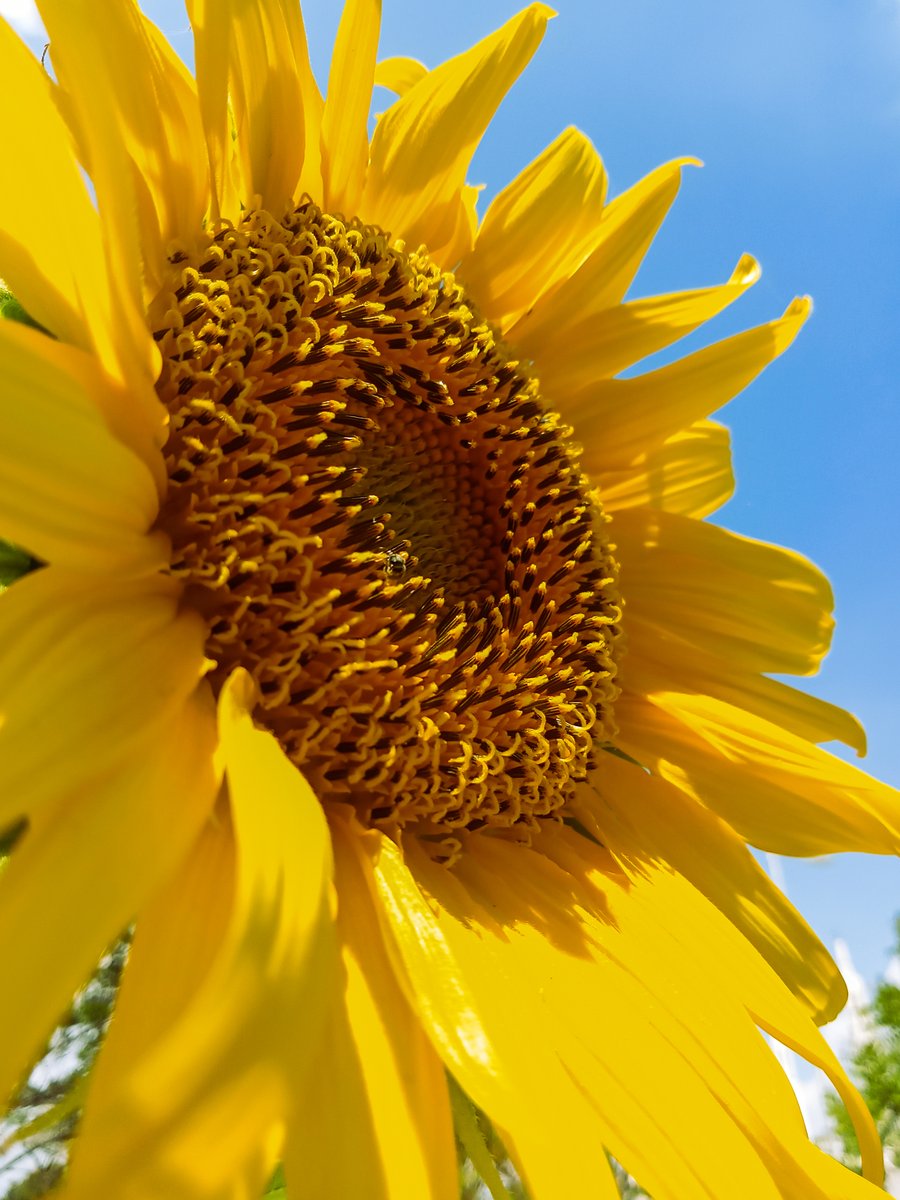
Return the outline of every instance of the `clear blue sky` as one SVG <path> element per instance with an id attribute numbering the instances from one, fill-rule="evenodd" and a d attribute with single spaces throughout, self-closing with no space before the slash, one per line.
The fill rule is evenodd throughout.
<path id="1" fill-rule="evenodd" d="M 799 548 L 823 566 L 836 587 L 838 627 L 833 652 L 815 684 L 815 691 L 855 711 L 870 732 L 869 770 L 900 785 L 900 673 L 898 527 L 900 523 L 899 304 L 900 290 L 900 0 L 754 0 L 753 5 L 698 0 L 558 0 L 559 13 L 533 63 L 505 103 L 477 155 L 470 178 L 492 195 L 569 123 L 589 133 L 606 161 L 614 194 L 666 159 L 690 153 L 706 161 L 705 170 L 687 172 L 681 195 L 638 281 L 638 292 L 676 290 L 726 279 L 742 250 L 761 260 L 764 276 L 750 294 L 715 324 L 715 337 L 778 315 L 795 293 L 812 293 L 816 311 L 793 350 L 724 412 L 734 436 L 738 494 L 718 518 L 735 530 Z M 887 962 L 893 911 L 900 909 L 900 862 L 849 857 L 784 864 L 788 893 L 828 942 L 845 937 L 863 975 L 872 980 Z M 434 65 L 489 32 L 522 6 L 518 0 L 455 0 L 452 5 L 386 0 L 381 55 L 408 54 Z M 304 6 L 316 70 L 324 81 L 339 0 L 307 0 Z M 190 62 L 191 40 L 183 8 L 176 0 L 146 0 L 144 7 Z"/>

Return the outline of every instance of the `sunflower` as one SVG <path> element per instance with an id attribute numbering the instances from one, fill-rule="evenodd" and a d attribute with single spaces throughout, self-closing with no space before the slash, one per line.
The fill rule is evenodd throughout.
<path id="1" fill-rule="evenodd" d="M 0 195 L 0 272 L 37 327 L 1 322 L 0 534 L 42 563 L 0 600 L 0 829 L 20 830 L 0 887 L 0 960 L 15 987 L 3 991 L 0 1077 L 10 1092 L 102 951 L 130 924 L 135 936 L 111 1030 L 92 1076 L 65 1197 L 256 1197 L 280 1161 L 292 1197 L 450 1200 L 457 1190 L 452 1108 L 470 1100 L 489 1115 L 534 1199 L 617 1195 L 606 1151 L 659 1200 L 849 1197 L 879 1193 L 809 1143 L 795 1098 L 764 1034 L 826 1071 L 854 1117 L 868 1179 L 881 1179 L 881 1153 L 871 1120 L 817 1028 L 841 1009 L 845 986 L 823 946 L 758 866 L 746 843 L 783 854 L 898 850 L 900 810 L 895 793 L 816 745 L 835 738 L 863 751 L 863 733 L 849 714 L 769 677 L 813 672 L 828 647 L 831 599 L 827 581 L 806 559 L 705 522 L 732 490 L 727 431 L 707 418 L 790 344 L 810 310 L 801 298 L 779 318 L 642 375 L 620 374 L 718 314 L 758 278 L 747 256 L 723 284 L 649 299 L 623 299 L 688 165 L 673 161 L 607 204 L 605 168 L 585 135 L 568 128 L 478 216 L 465 170 L 500 101 L 536 49 L 552 11 L 534 3 L 472 49 L 430 71 L 410 58 L 377 62 L 380 3 L 346 0 L 323 99 L 311 74 L 300 8 L 293 0 L 189 0 L 197 79 L 131 1 L 42 0 L 56 80 L 0 25 L 6 144 L 18 181 Z M 367 134 L 374 83 L 397 96 Z"/>

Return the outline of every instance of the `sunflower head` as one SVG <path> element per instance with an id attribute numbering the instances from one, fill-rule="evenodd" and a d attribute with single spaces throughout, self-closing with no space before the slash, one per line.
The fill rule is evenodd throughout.
<path id="1" fill-rule="evenodd" d="M 515 828 L 519 837 L 538 819 L 560 814 L 593 763 L 592 744 L 611 740 L 618 613 L 613 562 L 598 493 L 582 473 L 571 429 L 543 401 L 532 363 L 515 358 L 451 272 L 376 228 L 330 216 L 305 199 L 278 219 L 261 209 L 209 233 L 201 245 L 170 252 L 171 278 L 156 299 L 151 318 L 164 365 L 156 388 L 171 415 L 165 455 L 169 486 L 159 523 L 173 544 L 170 571 L 208 621 L 212 685 L 218 690 L 237 666 L 250 671 L 259 691 L 257 715 L 314 785 L 323 802 L 351 802 L 363 821 L 394 832 L 411 825 L 449 853 L 453 829 Z"/>
<path id="2" fill-rule="evenodd" d="M 605 169 L 586 135 L 567 128 L 479 214 L 466 171 L 498 105 L 537 47 L 552 11 L 533 3 L 472 49 L 432 70 L 408 58 L 377 63 L 380 3 L 346 0 L 324 97 L 313 78 L 299 3 L 289 0 L 189 0 L 196 78 L 132 0 L 109 0 L 100 23 L 89 0 L 41 0 L 55 78 L 0 24 L 0 69 L 22 107 L 3 129 L 19 182 L 0 194 L 0 271 L 33 323 L 0 321 L 0 532 L 39 565 L 0 598 L 0 833 L 19 833 L 0 886 L 0 959 L 17 985 L 1 1001 L 0 1083 L 10 1093 L 80 984 L 123 929 L 135 930 L 113 1021 L 93 1075 L 63 1200 L 255 1197 L 280 1161 L 290 1197 L 451 1200 L 456 1190 L 455 1126 L 495 1197 L 504 1194 L 469 1101 L 489 1116 L 534 1200 L 615 1193 L 610 1154 L 659 1200 L 828 1200 L 879 1195 L 880 1147 L 869 1115 L 816 1026 L 837 1013 L 847 992 L 826 950 L 761 869 L 747 845 L 792 854 L 900 848 L 900 810 L 895 793 L 817 746 L 834 738 L 863 749 L 863 733 L 850 715 L 772 678 L 815 671 L 831 637 L 831 589 L 808 560 L 708 523 L 733 488 L 727 432 L 708 417 L 789 346 L 810 310 L 801 298 L 776 319 L 652 370 L 629 370 L 713 318 L 759 278 L 747 254 L 723 282 L 667 296 L 629 298 L 638 267 L 678 190 L 685 159 L 665 165 L 608 203 Z M 809 1142 L 791 1088 L 761 1031 L 827 1072 L 859 1131 L 865 1183 Z M 369 132 L 374 84 L 397 94 Z"/>

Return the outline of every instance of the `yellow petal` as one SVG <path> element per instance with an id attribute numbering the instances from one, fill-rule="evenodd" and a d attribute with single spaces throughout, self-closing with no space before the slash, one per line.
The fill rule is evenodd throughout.
<path id="1" fill-rule="evenodd" d="M 316 1086 L 301 1094 L 287 1143 L 285 1167 L 288 1181 L 301 1179 L 310 1196 L 357 1196 L 372 1200 L 457 1200 L 456 1160 L 446 1078 L 439 1059 L 400 990 L 388 960 L 353 839 L 364 836 L 363 831 L 338 818 L 332 822 L 336 860 L 338 903 L 338 932 L 342 947 L 342 963 L 328 1022 L 313 1069 Z M 353 1153 L 347 1151 L 348 1128 L 353 1130 Z"/>
<path id="2" fill-rule="evenodd" d="M 621 730 L 616 742 L 628 753 L 720 814 L 747 840 L 759 848 L 787 855 L 814 855 L 844 851 L 895 854 L 900 850 L 900 794 L 850 765 L 769 722 L 718 700 L 703 696 L 667 693 L 641 699 L 624 693 L 617 702 L 616 715 Z"/>
<path id="3" fill-rule="evenodd" d="M 427 67 L 419 61 L 406 57 L 396 56 L 378 62 L 375 69 L 374 78 L 374 84 L 392 91 L 400 96 L 404 95 L 427 74 Z"/>
<path id="4" fill-rule="evenodd" d="M 460 200 L 464 229 L 458 240 L 460 248 L 459 256 L 461 256 L 463 246 L 467 247 L 472 245 L 477 234 L 478 226 L 477 200 L 485 185 L 471 185 L 467 184 L 461 189 Z"/>
<path id="5" fill-rule="evenodd" d="M 229 75 L 232 56 L 232 24 L 223 11 L 222 0 L 184 0 L 193 33 L 197 94 L 204 135 L 209 177 L 211 213 L 213 220 L 229 219 L 236 223 L 239 219 L 245 190 L 242 168 L 233 137 L 233 122 L 228 99 Z"/>
<path id="6" fill-rule="evenodd" d="M 201 975 L 188 963 L 189 983 L 197 982 L 167 1024 L 141 1053 L 132 1034 L 135 1053 L 105 1089 L 91 1098 L 94 1104 L 62 1195 L 70 1200 L 115 1194 L 129 1200 L 176 1196 L 189 1200 L 225 1195 L 259 1196 L 280 1144 L 293 1090 L 312 1087 L 309 1070 L 332 999 L 323 967 L 334 954 L 330 841 L 321 805 L 270 734 L 254 728 L 247 709 L 253 699 L 247 677 L 238 675 L 227 684 L 220 699 L 220 754 L 225 770 L 231 816 L 217 836 L 234 840 L 234 878 L 222 886 L 223 898 L 234 897 L 225 928 L 213 928 L 218 944 L 211 955 L 196 926 L 216 922 L 202 906 L 199 919 L 188 908 L 200 882 L 209 879 L 209 862 L 191 863 L 180 879 L 180 893 L 172 893 L 155 914 L 154 944 L 161 949 L 169 939 L 180 945 L 179 920 L 188 923 L 188 943 L 201 941 L 208 968 Z M 227 869 L 232 855 L 223 845 L 213 855 L 221 871 Z M 131 1013 L 154 1000 L 152 981 L 148 996 L 132 996 Z"/>
<path id="7" fill-rule="evenodd" d="M 866 734 L 858 720 L 849 712 L 806 692 L 742 668 L 717 654 L 706 651 L 662 627 L 634 618 L 628 624 L 628 653 L 621 664 L 619 679 L 629 691 L 647 694 L 675 689 L 713 696 L 757 715 L 811 742 L 842 741 L 863 756 L 866 752 Z"/>
<path id="8" fill-rule="evenodd" d="M 122 766 L 147 748 L 149 737 L 181 710 L 200 684 L 204 670 L 205 623 L 187 609 L 180 609 L 180 588 L 160 575 L 131 583 L 83 577 L 50 566 L 19 580 L 0 597 L 0 760 L 3 764 L 3 788 L 0 792 L 0 829 L 23 816 L 42 822 L 66 796 L 78 795 L 94 786 L 92 781 Z"/>
<path id="9" fill-rule="evenodd" d="M 95 37 L 96 8 L 85 0 L 41 0 L 40 10 L 54 48 L 54 64 L 69 100 L 90 168 L 101 219 L 109 277 L 115 281 L 115 362 L 107 367 L 144 394 L 159 374 L 159 354 L 146 323 L 145 308 L 167 269 L 167 243 L 174 236 L 190 237 L 199 232 L 207 200 L 199 122 L 188 78 L 132 1 L 114 5 L 103 17 L 103 37 Z M 141 404 L 150 404 L 149 396 L 141 394 Z"/>
<path id="10" fill-rule="evenodd" d="M 87 350 L 108 343 L 111 305 L 105 271 L 100 223 L 82 179 L 67 130 L 54 103 L 51 83 L 38 62 L 4 21 L 0 20 L 0 69 L 7 95 L 14 98 L 20 114 L 8 110 L 4 128 L 4 156 L 15 165 L 16 180 L 0 190 L 0 274 L 30 315 L 59 338 Z"/>
<path id="11" fill-rule="evenodd" d="M 484 185 L 477 186 L 465 184 L 451 203 L 451 211 L 454 215 L 454 231 L 441 252 L 440 259 L 442 263 L 456 263 L 471 248 L 474 243 L 478 228 L 477 199 Z"/>
<path id="12" fill-rule="evenodd" d="M 685 158 L 663 165 L 608 205 L 597 225 L 590 255 L 579 269 L 556 290 L 548 292 L 516 326 L 514 336 L 536 344 L 556 335 L 560 325 L 572 325 L 582 317 L 595 316 L 621 301 L 679 189 L 682 169 L 685 164 L 700 164 L 694 159 Z"/>
<path id="13" fill-rule="evenodd" d="M 210 199 L 209 180 L 204 166 L 206 149 L 195 78 L 164 35 L 144 14 L 140 14 L 150 49 L 149 60 L 152 65 L 152 82 L 158 110 L 156 117 L 142 136 L 146 139 L 150 133 L 163 143 L 139 143 L 138 149 L 143 158 L 138 162 L 151 184 L 152 197 L 157 214 L 161 247 L 164 253 L 170 239 L 194 237 L 209 208 Z"/>
<path id="14" fill-rule="evenodd" d="M 782 318 L 724 340 L 655 371 L 628 379 L 604 380 L 571 402 L 559 400 L 566 417 L 575 423 L 578 438 L 589 446 L 595 463 L 620 470 L 699 418 L 706 417 L 744 389 L 765 367 L 789 347 L 812 310 L 808 299 L 797 299 L 789 307 Z"/>
<path id="15" fill-rule="evenodd" d="M 625 368 L 672 344 L 715 316 L 741 296 L 759 277 L 759 266 L 751 256 L 745 255 L 740 260 L 728 281 L 721 285 L 633 301 L 586 315 L 577 312 L 571 321 L 561 320 L 553 331 L 539 337 L 517 327 L 511 335 L 517 350 L 534 359 L 544 391 L 551 403 L 570 417 L 574 410 L 566 397 L 617 374 Z M 581 429 L 578 436 L 587 437 L 585 430 Z"/>
<path id="16" fill-rule="evenodd" d="M 205 827 L 177 875 L 140 917 L 117 1003 L 115 1018 L 93 1071 L 86 1109 L 72 1153 L 72 1164 L 61 1194 L 70 1199 L 96 1196 L 98 1188 L 112 1189 L 125 1200 L 146 1200 L 161 1195 L 182 1197 L 259 1196 L 275 1164 L 275 1140 L 269 1133 L 283 1116 L 284 1094 L 267 1073 L 243 1062 L 230 1081 L 210 1080 L 210 1060 L 215 1056 L 198 1021 L 204 982 L 220 957 L 233 914 L 236 848 L 227 806 L 221 806 Z M 214 1100 L 205 1096 L 167 1148 L 158 1148 L 165 1135 L 157 1129 L 156 1112 L 134 1097 L 133 1087 L 162 1061 L 176 1029 L 182 1040 L 182 1071 L 171 1097 L 181 1099 L 191 1072 L 205 1072 L 206 1083 L 218 1089 Z M 115 1183 L 108 1182 L 106 1157 L 126 1155 L 130 1145 L 132 1157 Z M 197 1152 L 209 1148 L 209 1157 L 188 1169 L 179 1153 L 183 1141 L 190 1141 Z M 215 1118 L 228 1124 L 210 1129 L 207 1124 Z"/>
<path id="17" fill-rule="evenodd" d="M 635 507 L 657 508 L 700 519 L 713 512 L 731 498 L 734 488 L 729 429 L 710 420 L 696 423 L 639 456 L 631 466 L 620 470 L 597 468 L 594 461 L 603 459 L 603 450 L 596 440 L 588 442 L 582 461 L 584 467 L 600 485 L 604 509 L 611 514 Z"/>
<path id="18" fill-rule="evenodd" d="M 103 417 L 97 397 L 106 394 L 109 407 L 128 403 L 101 371 L 96 359 L 30 328 L 6 320 L 0 323 L 0 369 L 5 380 L 0 412 L 0 529 L 5 538 L 27 548 L 37 557 L 79 572 L 114 572 L 120 577 L 157 571 L 167 563 L 167 542 L 163 535 L 147 533 L 157 515 L 158 495 L 153 477 L 144 462 L 112 434 Z"/>
<path id="19" fill-rule="evenodd" d="M 474 905 L 464 889 L 445 868 L 435 867 L 412 845 L 414 877 L 394 844 L 376 834 L 368 844 L 377 847 L 365 869 L 398 977 L 434 1046 L 463 1088 L 503 1131 L 506 1145 L 515 1155 L 534 1200 L 552 1200 L 561 1195 L 580 1195 L 588 1178 L 596 1196 L 614 1200 L 619 1194 L 603 1160 L 598 1125 L 587 1102 L 562 1067 L 550 1040 L 544 1036 L 541 1011 L 534 1011 L 539 989 L 516 999 L 520 981 L 489 917 L 470 925 Z"/>
<path id="20" fill-rule="evenodd" d="M 545 5 L 536 2 L 470 50 L 428 73 L 380 118 L 372 140 L 369 171 L 360 215 L 414 246 L 423 242 L 438 259 L 456 229 L 456 205 L 471 157 L 502 98 L 524 68 L 536 48 L 552 11 Z"/>
<path id="21" fill-rule="evenodd" d="M 881 1155 L 873 1120 L 819 1031 L 791 992 L 727 918 L 686 881 L 639 849 L 615 853 L 622 875 L 601 869 L 594 844 L 569 829 L 546 825 L 534 842 L 564 868 L 583 900 L 585 933 L 598 950 L 556 956 L 558 971 L 548 975 L 547 994 L 575 1036 L 583 1040 L 582 1059 L 575 1058 L 572 1069 L 584 1079 L 592 1068 L 591 1051 L 618 1074 L 663 1123 L 690 1169 L 705 1186 L 699 1195 L 817 1197 L 823 1200 L 848 1193 L 832 1181 L 854 1179 L 850 1172 L 835 1168 L 807 1138 L 800 1111 L 786 1079 L 753 1026 L 758 1025 L 824 1071 L 846 1101 L 858 1133 L 868 1178 L 880 1182 Z M 511 885 L 494 848 L 479 864 L 481 890 L 494 901 L 496 918 L 504 918 L 503 898 L 519 889 L 518 903 L 541 900 L 544 919 L 571 923 L 564 910 L 554 912 L 549 883 L 533 870 L 534 884 L 527 892 L 518 879 Z M 681 1188 L 658 1159 L 634 1172 L 655 1197 L 694 1195 L 695 1188 Z M 692 1113 L 698 1081 L 717 1100 L 720 1112 Z M 600 1102 L 608 1105 L 609 1095 L 591 1088 Z M 761 1178 L 747 1150 L 768 1173 Z M 705 1131 L 702 1145 L 693 1144 L 697 1129 Z M 649 1159 L 650 1140 L 637 1149 Z M 611 1147 L 627 1168 L 631 1159 Z M 666 1108 L 662 1092 L 674 1086 Z M 724 1113 L 734 1124 L 731 1130 L 721 1120 Z"/>
<path id="22" fill-rule="evenodd" d="M 34 768 L 56 778 L 56 803 L 51 818 L 38 820 L 17 845 L 0 883 L 0 952 L 5 970 L 18 986 L 4 990 L 0 1011 L 7 1034 L 0 1042 L 0 1094 L 7 1095 L 24 1069 L 29 1066 L 77 989 L 86 980 L 107 946 L 127 928 L 154 890 L 164 882 L 192 842 L 215 797 L 218 785 L 212 766 L 215 732 L 214 712 L 208 693 L 199 692 L 161 720 L 143 724 L 139 707 L 122 716 L 123 697 L 110 695 L 105 708 L 111 738 L 124 734 L 129 753 L 100 754 L 89 773 L 75 755 L 91 760 L 95 744 L 85 739 L 58 760 L 54 755 L 52 732 L 36 720 L 29 727 L 33 742 L 45 737 L 45 755 Z M 85 722 L 76 706 L 90 701 L 82 694 L 71 698 L 62 715 L 53 692 L 45 692 L 51 717 L 83 727 Z M 161 664 L 151 657 L 143 662 L 142 679 L 155 678 Z M 5 737 L 1 753 L 9 760 Z M 65 763 L 65 772 L 53 767 L 53 763 Z M 48 685 L 47 674 L 35 670 Z"/>
<path id="23" fill-rule="evenodd" d="M 623 878 L 597 879 L 598 901 L 607 907 L 608 926 L 577 916 L 578 881 L 542 856 L 517 845 L 469 845 L 459 872 L 468 900 L 467 922 L 472 932 L 459 935 L 460 953 L 480 976 L 490 959 L 479 943 L 487 942 L 508 977 L 497 984 L 507 1008 L 517 1007 L 572 1074 L 596 1112 L 604 1144 L 653 1196 L 663 1200 L 691 1200 L 719 1196 L 773 1198 L 779 1195 L 758 1158 L 715 1094 L 722 1082 L 699 1035 L 684 1025 L 684 992 L 700 990 L 680 978 L 673 997 L 671 976 L 648 961 L 666 935 L 649 935 L 626 906 L 629 893 Z M 750 1032 L 749 1022 L 731 1019 L 736 1043 L 728 1048 L 736 1058 Z M 433 877 L 429 877 L 442 904 L 447 893 Z M 542 1109 L 549 1101 L 539 1092 L 531 1100 Z M 745 1076 L 749 1065 L 742 1055 L 739 1066 Z M 737 1190 L 726 1190 L 734 1180 L 741 1180 Z M 698 1129 L 705 1131 L 701 1146 L 695 1134 Z"/>
<path id="24" fill-rule="evenodd" d="M 194 82 L 189 72 L 156 27 L 131 3 L 120 3 L 104 18 L 102 39 L 93 35 L 92 6 L 82 1 L 41 0 L 41 8 L 53 46 L 53 62 L 77 123 L 78 134 L 95 183 L 102 221 L 118 220 L 129 225 L 137 218 L 138 266 L 148 297 L 155 294 L 166 266 L 167 247 L 172 238 L 191 237 L 198 233 L 209 201 L 203 159 L 203 140 Z M 128 174 L 129 180 L 108 180 L 107 175 L 115 164 Z M 105 109 L 103 134 L 90 123 Z M 124 227 L 114 232 L 123 240 L 136 232 Z M 125 206 L 129 199 L 137 203 L 132 213 Z M 107 137 L 116 137 L 116 146 L 106 145 Z"/>
<path id="25" fill-rule="evenodd" d="M 535 844 L 560 860 L 498 839 L 472 837 L 453 870 L 434 865 L 410 845 L 406 855 L 419 886 L 410 890 L 397 857 L 381 850 L 374 876 L 419 1013 L 443 1054 L 457 1062 L 459 1032 L 473 1032 L 472 1015 L 487 1045 L 483 1054 L 476 1040 L 459 1066 L 470 1078 L 465 1087 L 509 1136 L 534 1197 L 558 1197 L 568 1183 L 541 1176 L 541 1146 L 529 1139 L 529 1117 L 558 1139 L 557 1165 L 581 1148 L 581 1179 L 604 1180 L 598 1146 L 605 1144 L 658 1200 L 702 1200 L 725 1195 L 741 1200 L 832 1196 L 818 1150 L 807 1141 L 797 1103 L 771 1051 L 764 1044 L 742 999 L 742 983 L 752 970 L 765 984 L 753 979 L 749 995 L 772 1024 L 791 1020 L 796 1042 L 810 1058 L 826 1062 L 821 1037 L 754 950 L 698 892 L 650 858 L 617 863 L 607 852 L 560 826 L 538 830 Z M 528 1103 L 527 1114 L 511 1111 L 507 1086 Z M 787 998 L 798 1014 L 776 1008 Z M 856 1112 L 864 1138 L 871 1133 Z M 454 1008 L 462 1026 L 448 1019 Z"/>
<path id="26" fill-rule="evenodd" d="M 314 199 L 321 199 L 322 184 L 319 146 L 322 100 L 312 75 L 300 6 L 290 0 L 262 0 L 251 6 L 239 0 L 189 0 L 188 10 L 195 37 L 199 94 L 211 162 L 223 215 L 236 220 L 240 214 L 228 210 L 226 202 L 232 137 L 239 162 L 239 199 L 246 208 L 259 202 L 278 216 L 295 195 L 308 191 Z M 232 128 L 227 104 L 230 96 Z"/>
<path id="27" fill-rule="evenodd" d="M 149 1200 L 152 1196 L 205 1197 L 212 1195 L 259 1195 L 275 1164 L 267 1128 L 278 1123 L 284 1098 L 262 1071 L 255 1075 L 257 1090 L 249 1104 L 236 1085 L 230 1104 L 218 1095 L 219 1117 L 228 1121 L 229 1138 L 221 1140 L 213 1156 L 216 1166 L 198 1162 L 192 1172 L 161 1166 L 152 1157 L 164 1158 L 153 1143 L 158 1134 L 151 1116 L 133 1102 L 128 1086 L 160 1056 L 175 1027 L 183 1037 L 182 1073 L 206 1069 L 210 1051 L 201 1031 L 188 1041 L 185 1013 L 194 1013 L 212 963 L 220 956 L 233 910 L 235 863 L 234 835 L 226 806 L 221 806 L 207 823 L 177 874 L 140 916 L 116 1006 L 115 1018 L 92 1073 L 86 1109 L 72 1153 L 72 1164 L 61 1194 L 69 1198 L 95 1196 L 97 1187 L 108 1188 L 105 1157 L 122 1154 L 122 1144 L 149 1141 L 141 1156 L 134 1154 L 121 1178 L 112 1185 L 123 1200 Z M 257 1148 L 243 1159 L 234 1149 L 246 1139 L 248 1128 L 254 1131 Z M 232 1172 L 225 1181 L 229 1191 L 212 1190 L 221 1159 Z M 196 1147 L 202 1148 L 204 1137 L 192 1128 Z"/>
<path id="28" fill-rule="evenodd" d="M 587 829 L 600 840 L 614 839 L 616 847 L 628 853 L 639 852 L 666 862 L 708 898 L 762 955 L 804 1005 L 818 1025 L 834 1019 L 847 1000 L 847 989 L 830 955 L 802 917 L 775 886 L 742 841 L 726 823 L 671 784 L 611 754 L 603 754 L 590 784 L 580 790 L 579 809 Z"/>
<path id="29" fill-rule="evenodd" d="M 617 514 L 613 526 L 621 568 L 621 592 L 629 599 L 624 623 L 640 624 L 646 638 L 657 628 L 723 660 L 742 671 L 813 674 L 828 648 L 833 627 L 833 598 L 829 582 L 810 561 L 791 551 L 736 535 L 727 530 L 673 513 L 630 508 Z"/>
<path id="30" fill-rule="evenodd" d="M 666 216 L 680 188 L 683 168 L 687 166 L 699 167 L 703 165 L 697 158 L 683 157 L 662 165 L 614 199 L 605 209 L 596 247 L 577 280 L 577 291 L 572 292 L 568 301 L 585 301 L 597 311 L 621 301 L 635 277 L 641 263 Z"/>
<path id="31" fill-rule="evenodd" d="M 236 845 L 228 806 L 222 792 L 177 869 L 141 911 L 135 929 L 120 992 L 116 999 L 116 1018 L 103 1045 L 103 1052 L 90 1076 L 91 1105 L 82 1132 L 90 1139 L 94 1111 L 105 1104 L 104 1095 L 120 1086 L 123 1075 L 134 1067 L 157 1040 L 164 1037 L 194 997 L 220 953 L 233 915 L 236 863 Z"/>
<path id="32" fill-rule="evenodd" d="M 558 281 L 571 275 L 581 264 L 596 234 L 606 189 L 606 172 L 589 138 L 572 127 L 564 132 L 493 200 L 486 213 L 472 251 L 463 257 L 457 272 L 485 315 L 504 329 Z"/>
<path id="33" fill-rule="evenodd" d="M 322 120 L 321 143 L 324 207 L 330 212 L 352 216 L 356 214 L 364 187 L 369 150 L 368 123 L 381 18 L 381 0 L 346 0 L 334 48 Z"/>

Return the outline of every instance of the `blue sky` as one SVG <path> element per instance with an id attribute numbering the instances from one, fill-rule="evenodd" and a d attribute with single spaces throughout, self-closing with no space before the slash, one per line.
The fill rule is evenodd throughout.
<path id="1" fill-rule="evenodd" d="M 836 587 L 838 628 L 833 652 L 815 683 L 815 691 L 855 711 L 870 732 L 869 770 L 900 786 L 900 639 L 897 634 L 900 425 L 897 315 L 900 272 L 900 0 L 757 0 L 751 5 L 704 0 L 561 0 L 541 51 L 504 104 L 476 157 L 469 177 L 492 195 L 569 123 L 589 133 L 606 161 L 614 194 L 666 159 L 692 153 L 707 163 L 703 171 L 688 171 L 679 200 L 638 280 L 637 293 L 673 290 L 724 280 L 743 251 L 751 251 L 763 265 L 762 281 L 703 337 L 718 337 L 779 314 L 795 293 L 811 293 L 816 312 L 792 351 L 724 412 L 733 433 L 739 492 L 718 518 L 734 530 L 799 548 L 823 567 Z M 884 968 L 890 948 L 892 913 L 900 908 L 900 862 L 848 857 L 782 864 L 788 893 L 828 943 L 844 937 L 862 974 L 870 981 Z M 381 55 L 409 54 L 433 65 L 492 30 L 521 6 L 513 0 L 454 0 L 452 6 L 385 0 Z M 340 8 L 338 0 L 308 0 L 304 6 L 315 65 L 323 81 Z M 192 42 L 183 8 L 173 0 L 146 0 L 145 9 L 189 60 Z"/>

